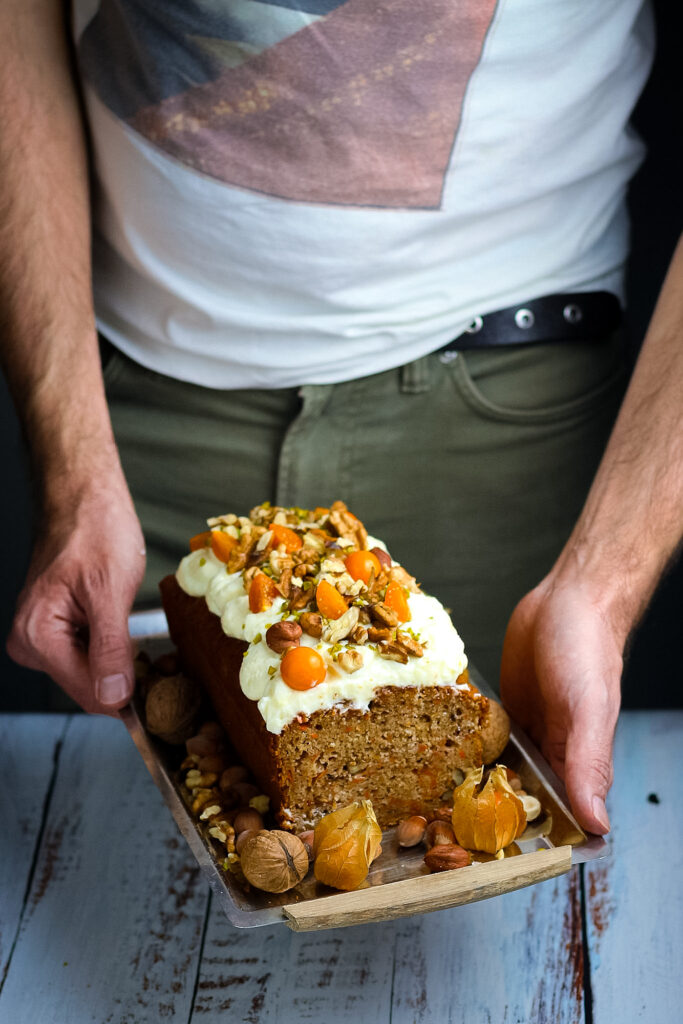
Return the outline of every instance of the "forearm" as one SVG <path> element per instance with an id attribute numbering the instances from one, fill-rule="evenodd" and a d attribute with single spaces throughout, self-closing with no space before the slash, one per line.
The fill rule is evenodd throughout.
<path id="1" fill-rule="evenodd" d="M 553 576 L 558 581 L 581 578 L 592 592 L 599 607 L 607 614 L 624 641 L 639 618 L 683 533 L 683 239 L 677 247 L 615 427 L 579 520 L 554 569 Z"/>
<path id="2" fill-rule="evenodd" d="M 8 0 L 0 17 L 0 103 L 5 114 L 0 141 L 0 306 L 3 365 L 43 481 L 47 505 L 58 506 L 68 489 L 75 492 L 82 483 L 106 465 L 119 472 L 102 384 L 91 291 L 88 175 L 86 145 L 77 96 L 71 76 L 61 0 Z"/>

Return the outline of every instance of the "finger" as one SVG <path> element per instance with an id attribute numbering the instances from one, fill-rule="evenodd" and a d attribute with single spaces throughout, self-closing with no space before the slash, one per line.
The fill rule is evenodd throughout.
<path id="1" fill-rule="evenodd" d="M 110 713 L 124 706 L 131 698 L 134 687 L 134 676 L 132 658 L 132 647 L 128 627 L 129 602 L 120 596 L 107 598 L 99 594 L 89 610 L 90 638 L 88 652 L 89 670 L 96 700 L 104 711 Z"/>
<path id="2" fill-rule="evenodd" d="M 72 622 L 72 617 L 58 613 L 59 601 L 39 602 L 27 606 L 16 616 L 6 646 L 8 654 L 18 663 L 32 669 L 45 672 L 87 712 L 102 712 L 92 693 L 87 655 L 78 634 L 80 624 Z"/>
<path id="3" fill-rule="evenodd" d="M 591 833 L 604 834 L 610 831 L 610 823 L 605 803 L 607 794 L 613 779 L 612 748 L 618 710 L 607 698 L 597 702 L 593 699 L 586 699 L 575 709 L 567 739 L 565 757 L 565 781 L 572 808 L 580 824 Z"/>

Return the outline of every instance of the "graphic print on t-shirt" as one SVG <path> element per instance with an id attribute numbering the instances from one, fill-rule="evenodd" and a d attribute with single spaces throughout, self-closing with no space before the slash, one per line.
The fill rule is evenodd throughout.
<path id="1" fill-rule="evenodd" d="M 468 83 L 478 61 L 498 0 L 238 0 L 103 0 L 80 40 L 79 57 L 83 72 L 105 105 L 153 144 L 182 163 L 226 184 L 297 202 L 356 206 L 438 209 Z"/>

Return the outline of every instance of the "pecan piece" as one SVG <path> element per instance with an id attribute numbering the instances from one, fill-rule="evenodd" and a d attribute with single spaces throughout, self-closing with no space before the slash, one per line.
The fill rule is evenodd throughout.
<path id="1" fill-rule="evenodd" d="M 408 661 L 408 654 L 400 644 L 395 641 L 389 641 L 379 645 L 378 650 L 379 655 L 385 659 L 395 661 L 406 665 Z"/>
<path id="2" fill-rule="evenodd" d="M 246 567 L 248 558 L 247 553 L 238 549 L 240 548 L 235 548 L 230 554 L 227 565 L 227 570 L 230 574 L 238 572 Z"/>
<path id="3" fill-rule="evenodd" d="M 396 628 L 399 624 L 399 620 L 397 614 L 387 605 L 383 602 L 378 602 L 377 604 L 371 605 L 369 609 L 372 619 L 383 627 L 389 627 Z"/>
<path id="4" fill-rule="evenodd" d="M 310 601 L 313 594 L 313 589 L 305 589 L 294 586 L 292 586 L 289 598 L 289 605 L 292 610 L 298 610 L 304 608 Z"/>
<path id="5" fill-rule="evenodd" d="M 408 634 L 404 633 L 398 632 L 396 638 L 403 648 L 411 655 L 418 657 L 422 657 L 424 653 L 424 646 Z"/>
<path id="6" fill-rule="evenodd" d="M 410 592 L 417 593 L 421 592 L 415 578 L 408 573 L 401 565 L 394 565 L 389 571 L 389 578 L 394 581 L 407 588 Z"/>
<path id="7" fill-rule="evenodd" d="M 304 612 L 300 617 L 299 622 L 304 632 L 311 636 L 318 638 L 322 636 L 322 627 L 323 629 L 322 617 L 320 614 L 312 612 Z"/>
<path id="8" fill-rule="evenodd" d="M 360 644 L 365 644 L 369 638 L 369 631 L 363 626 L 359 624 L 353 629 L 349 635 L 349 639 L 355 643 Z"/>
<path id="9" fill-rule="evenodd" d="M 381 628 L 370 626 L 367 631 L 368 640 L 372 643 L 376 643 L 388 641 L 394 639 L 394 630 L 387 628 Z"/>

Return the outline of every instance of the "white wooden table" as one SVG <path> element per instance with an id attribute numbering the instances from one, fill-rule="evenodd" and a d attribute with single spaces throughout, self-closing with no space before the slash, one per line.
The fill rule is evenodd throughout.
<path id="1" fill-rule="evenodd" d="M 683 1000 L 683 798 L 680 763 L 683 746 L 683 711 L 623 713 L 616 742 L 616 782 L 608 804 L 614 825 L 609 858 L 556 879 L 490 901 L 397 922 L 327 932 L 295 934 L 283 926 L 245 931 L 234 929 L 211 903 L 210 893 L 123 726 L 115 720 L 61 715 L 6 715 L 0 723 L 0 1024 L 136 1024 L 244 1022 L 263 1024 L 489 1024 L 631 1024 L 671 1024 L 681 1019 Z"/>

